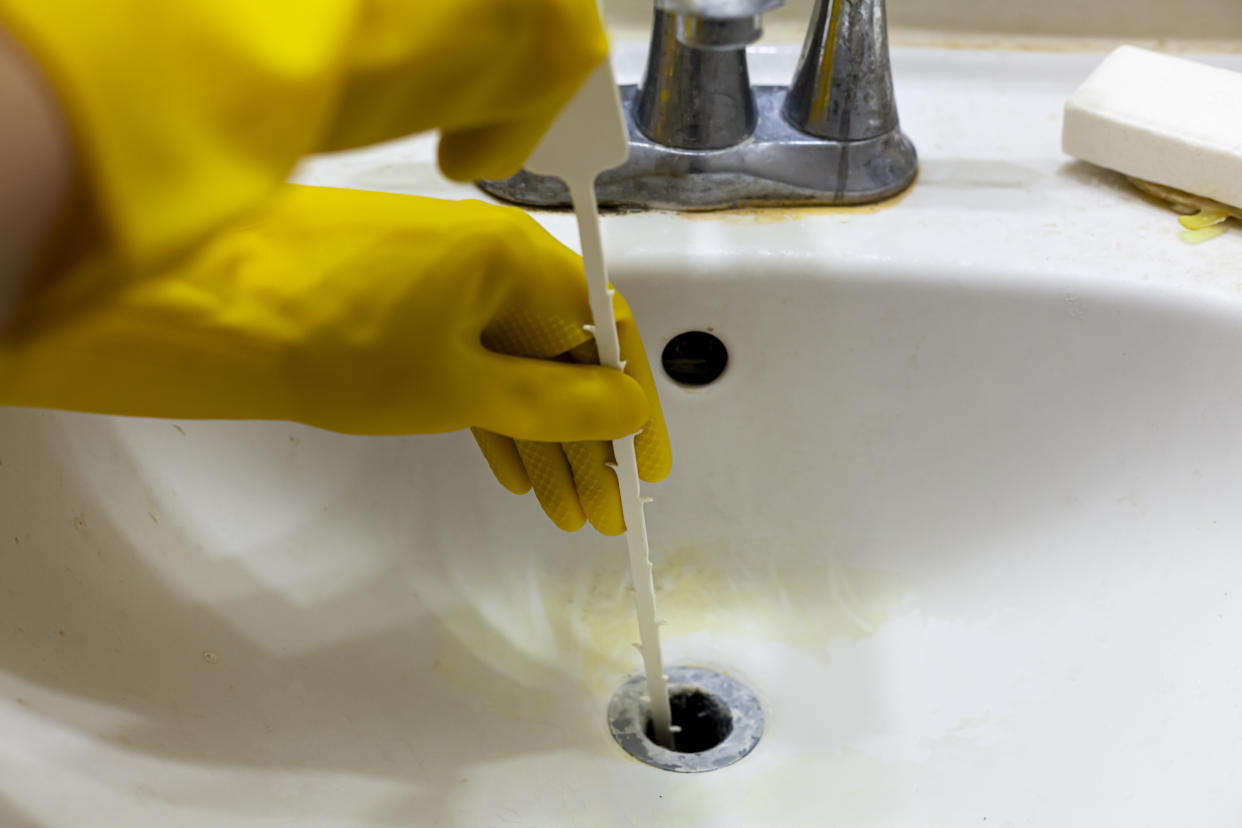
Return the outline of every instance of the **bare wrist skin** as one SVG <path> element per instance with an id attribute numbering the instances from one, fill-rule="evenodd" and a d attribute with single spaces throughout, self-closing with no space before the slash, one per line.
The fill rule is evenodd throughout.
<path id="1" fill-rule="evenodd" d="M 38 65 L 12 34 L 0 26 L 0 213 L 0 331 L 5 327 L 23 289 L 40 276 L 57 231 L 70 204 L 75 172 L 74 152 L 69 129 L 55 94 Z"/>

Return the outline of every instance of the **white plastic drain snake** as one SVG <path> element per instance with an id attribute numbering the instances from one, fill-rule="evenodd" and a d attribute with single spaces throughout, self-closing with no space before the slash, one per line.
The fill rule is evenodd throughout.
<path id="1" fill-rule="evenodd" d="M 621 165 L 628 156 L 628 136 L 611 67 L 606 59 L 562 110 L 528 160 L 527 169 L 538 174 L 557 176 L 567 184 L 575 210 L 594 325 L 591 329 L 597 343 L 600 364 L 624 370 L 603 251 L 594 181 L 600 172 Z M 656 617 L 655 594 L 643 507 L 633 435 L 613 441 L 633 586 L 640 638 L 638 646 L 644 662 L 654 739 L 669 750 L 673 745 L 671 714 Z"/>

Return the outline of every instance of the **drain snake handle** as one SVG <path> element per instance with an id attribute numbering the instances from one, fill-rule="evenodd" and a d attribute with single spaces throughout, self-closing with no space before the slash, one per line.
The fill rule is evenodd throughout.
<path id="1" fill-rule="evenodd" d="M 615 461 L 614 469 L 619 484 L 640 637 L 639 649 L 644 663 L 654 736 L 659 743 L 671 749 L 673 744 L 671 713 L 657 624 L 653 575 L 633 435 L 613 441 Z M 566 180 L 576 212 L 593 321 L 592 332 L 596 340 L 601 364 L 624 371 L 612 302 L 614 291 L 608 283 L 593 180 L 571 180 Z"/>

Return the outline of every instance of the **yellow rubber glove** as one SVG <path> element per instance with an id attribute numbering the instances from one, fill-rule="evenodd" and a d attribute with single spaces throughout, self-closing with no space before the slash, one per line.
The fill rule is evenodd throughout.
<path id="1" fill-rule="evenodd" d="M 671 464 L 668 440 L 646 357 L 624 300 L 615 300 L 627 374 L 595 365 L 573 364 L 570 353 L 588 359 L 590 312 L 581 261 L 518 208 L 358 191 L 284 185 L 257 213 L 222 230 L 174 268 L 128 283 L 88 309 L 61 300 L 76 295 L 72 282 L 96 278 L 88 268 L 76 271 L 23 300 L 14 326 L 0 338 L 0 404 L 159 417 L 281 419 L 357 434 L 431 433 L 474 427 L 497 476 L 512 490 L 525 490 L 533 482 L 544 508 L 563 529 L 581 528 L 584 514 L 605 533 L 624 530 L 606 441 L 642 429 L 639 454 L 643 479 L 662 480 Z"/>
<path id="2" fill-rule="evenodd" d="M 546 253 L 552 242 L 535 230 L 512 231 L 514 219 L 476 221 L 468 234 L 445 223 L 476 220 L 466 208 L 387 203 L 397 223 L 377 208 L 349 215 L 346 196 L 320 196 L 315 217 L 291 190 L 265 205 L 300 156 L 441 128 L 441 169 L 459 180 L 514 173 L 561 107 L 607 52 L 595 0 L 263 0 L 108 0 L 0 0 L 0 19 L 38 59 L 57 91 L 75 134 L 92 225 L 73 264 L 29 297 L 1 360 L 6 402 L 158 416 L 287 418 L 358 433 L 402 433 L 479 426 L 533 440 L 615 437 L 634 425 L 636 398 L 616 397 L 616 411 L 607 415 L 613 378 L 556 388 L 566 368 L 484 360 L 490 371 L 452 387 L 459 398 L 444 393 L 463 363 L 397 350 L 397 335 L 362 343 L 359 333 L 439 311 L 382 305 L 385 290 L 415 289 L 414 277 L 385 279 L 437 256 L 446 281 L 457 267 L 497 275 L 477 259 L 522 237 L 526 246 Z M 611 473 L 575 460 L 576 489 L 566 486 L 564 466 L 548 461 L 527 470 L 516 457 L 555 456 L 553 449 L 479 433 L 481 443 L 501 482 L 515 491 L 533 481 L 541 502 L 565 529 L 581 526 L 583 509 L 603 531 L 620 531 L 620 510 Z M 637 440 L 648 480 L 668 473 L 667 438 L 655 407 L 651 433 Z M 577 313 L 573 324 L 558 323 L 535 356 L 568 351 L 583 340 Z M 561 317 L 553 293 L 514 300 L 532 320 Z M 473 281 L 467 275 L 453 298 L 419 286 L 419 300 L 466 302 Z M 397 369 L 423 373 L 406 385 L 392 380 Z M 472 305 L 475 323 L 500 306 Z M 519 274 L 547 263 L 518 257 Z M 645 359 L 631 355 L 630 370 L 647 372 Z M 428 344 L 407 331 L 400 347 Z M 562 250 L 555 278 L 563 281 L 568 263 Z M 408 398 L 426 386 L 437 398 Z M 464 246 L 451 251 L 435 232 Z"/>
<path id="3" fill-rule="evenodd" d="M 608 466 L 615 461 L 611 445 L 601 441 L 542 442 L 512 438 L 476 427 L 473 434 L 498 480 L 513 493 L 522 494 L 533 488 L 544 511 L 561 530 L 576 531 L 588 521 L 604 535 L 618 535 L 625 531 L 617 478 Z M 672 460 L 669 439 L 650 370 L 636 326 L 625 301 L 618 292 L 614 294 L 614 309 L 626 374 L 636 379 L 646 392 L 651 405 L 649 417 L 634 440 L 640 477 L 647 482 L 658 482 L 669 475 Z M 558 323 L 523 321 L 519 324 L 497 326 L 483 335 L 488 348 L 523 356 L 544 357 L 559 353 L 577 363 L 598 364 L 598 355 L 593 338 L 565 351 L 565 346 L 578 337 Z"/>
<path id="4" fill-rule="evenodd" d="M 112 0 L 0 0 L 0 19 L 38 59 L 66 109 L 99 227 L 97 252 L 106 251 L 120 274 L 145 273 L 170 262 L 224 223 L 258 206 L 306 153 L 371 143 L 433 128 L 442 129 L 441 164 L 455 178 L 500 177 L 516 172 L 562 105 L 607 53 L 595 0 Z"/>

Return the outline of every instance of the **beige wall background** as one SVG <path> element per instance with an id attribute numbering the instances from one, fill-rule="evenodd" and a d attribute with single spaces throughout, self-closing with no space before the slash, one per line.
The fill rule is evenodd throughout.
<path id="1" fill-rule="evenodd" d="M 1127 41 L 1177 46 L 1180 41 L 1192 47 L 1242 49 L 1242 0 L 888 0 L 887 6 L 893 42 L 963 45 L 1026 42 L 1035 47 L 1057 40 L 1106 42 Z M 788 0 L 786 7 L 767 16 L 768 39 L 801 40 L 814 0 Z M 603 0 L 610 24 L 621 33 L 631 36 L 649 26 L 652 0 Z"/>

